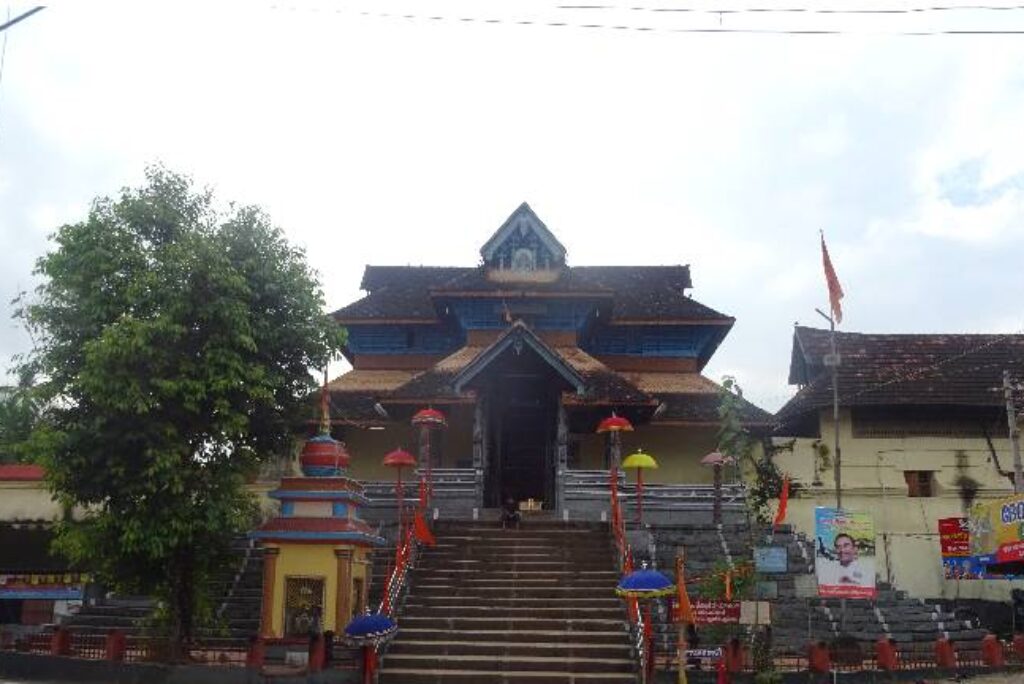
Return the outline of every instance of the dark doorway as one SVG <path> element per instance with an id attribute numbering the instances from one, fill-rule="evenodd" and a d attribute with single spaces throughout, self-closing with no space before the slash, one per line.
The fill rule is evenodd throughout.
<path id="1" fill-rule="evenodd" d="M 550 372 L 536 356 L 517 358 L 495 375 L 489 387 L 489 426 L 487 484 L 485 495 L 485 506 L 497 507 L 510 498 L 517 502 L 532 499 L 544 502 L 545 510 L 553 506 L 555 466 L 554 451 L 556 431 L 557 405 L 560 387 L 553 379 Z"/>

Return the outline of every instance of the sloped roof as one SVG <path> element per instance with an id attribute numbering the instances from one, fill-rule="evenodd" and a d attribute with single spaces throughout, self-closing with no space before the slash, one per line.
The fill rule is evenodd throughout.
<path id="1" fill-rule="evenodd" d="M 546 282 L 515 283 L 489 279 L 486 267 L 464 268 L 396 266 L 366 266 L 361 287 L 369 291 L 366 296 L 334 312 L 333 316 L 343 322 L 370 322 L 376 319 L 431 322 L 438 320 L 433 297 L 492 296 L 528 296 L 532 294 L 552 294 L 591 295 L 596 298 L 611 299 L 611 322 L 668 323 L 682 321 L 694 321 L 731 324 L 734 319 L 690 298 L 684 291 L 692 287 L 689 267 L 685 265 L 663 266 L 581 266 L 562 269 L 556 279 Z"/>
<path id="2" fill-rule="evenodd" d="M 1001 406 L 1002 402 L 1002 371 L 1009 370 L 1017 377 L 1024 376 L 1024 335 L 960 334 L 871 334 L 836 332 L 836 344 L 841 360 L 838 372 L 839 401 L 841 406 L 890 405 Z M 775 417 L 781 422 L 832 404 L 831 372 L 824 365 L 824 356 L 830 352 L 830 331 L 797 326 L 794 333 L 789 382 L 804 385 Z"/>

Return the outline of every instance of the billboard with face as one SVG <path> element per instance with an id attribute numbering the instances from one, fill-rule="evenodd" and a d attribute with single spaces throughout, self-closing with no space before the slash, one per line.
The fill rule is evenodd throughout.
<path id="1" fill-rule="evenodd" d="M 875 538 L 873 521 L 870 514 L 823 507 L 818 507 L 815 511 L 816 545 L 815 564 L 819 595 L 824 597 L 857 598 L 869 599 L 876 597 L 875 576 Z"/>

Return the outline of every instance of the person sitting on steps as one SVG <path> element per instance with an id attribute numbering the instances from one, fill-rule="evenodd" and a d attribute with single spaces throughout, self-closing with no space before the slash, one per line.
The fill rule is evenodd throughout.
<path id="1" fill-rule="evenodd" d="M 518 529 L 521 519 L 521 515 L 513 498 L 509 497 L 506 500 L 501 510 L 500 520 L 503 530 L 512 527 Z"/>

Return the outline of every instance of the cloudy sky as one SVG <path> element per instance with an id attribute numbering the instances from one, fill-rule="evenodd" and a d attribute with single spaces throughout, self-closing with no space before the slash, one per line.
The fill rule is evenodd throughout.
<path id="1" fill-rule="evenodd" d="M 1014 332 L 1024 328 L 1024 46 L 1022 36 L 943 34 L 962 30 L 1024 30 L 1024 11 L 939 11 L 890 14 L 654 11 L 683 8 L 734 10 L 772 2 L 651 0 L 576 9 L 551 1 L 492 2 L 295 0 L 291 3 L 57 3 L 7 31 L 0 100 L 0 302 L 33 285 L 32 267 L 57 225 L 84 217 L 90 199 L 141 181 L 144 165 L 158 160 L 213 187 L 222 199 L 262 204 L 318 269 L 332 310 L 356 299 L 363 264 L 474 265 L 480 245 L 521 201 L 527 200 L 567 247 L 572 264 L 691 264 L 696 299 L 738 320 L 706 372 L 713 379 L 733 373 L 754 401 L 774 411 L 792 391 L 785 384 L 792 324 L 820 324 L 813 308 L 827 305 L 817 233 L 823 228 L 846 295 L 844 330 L 875 332 Z M 797 0 L 785 6 L 843 9 L 924 7 L 904 0 Z M 0 322 L 0 366 L 31 343 L 15 322 Z M 17 1 L 0 7 L 14 16 L 32 4 Z M 837 31 L 820 36 L 790 31 Z"/>

